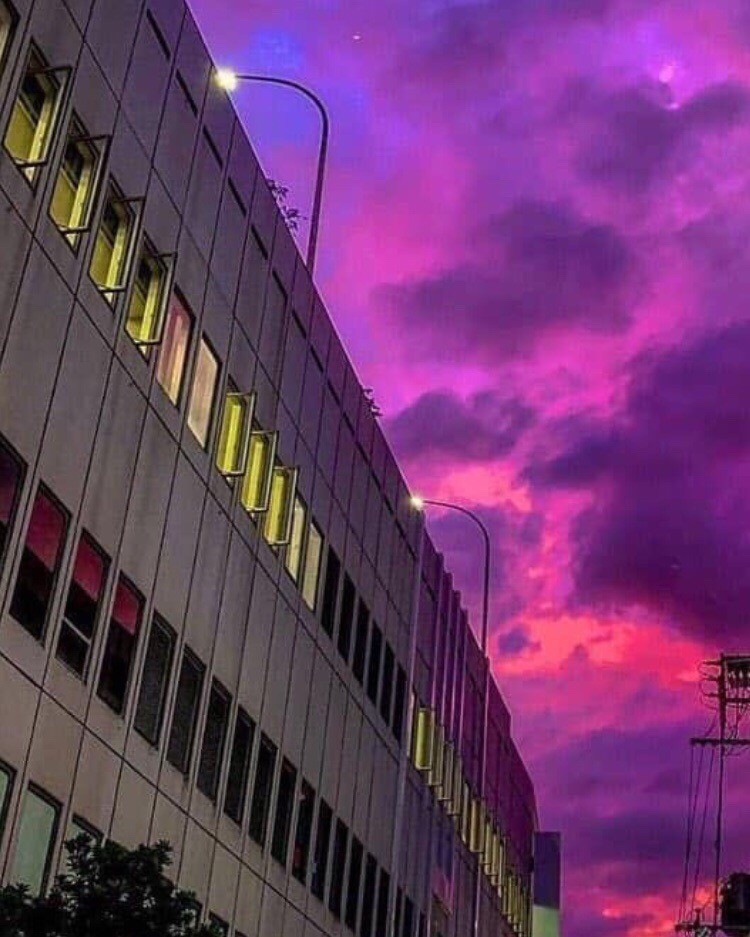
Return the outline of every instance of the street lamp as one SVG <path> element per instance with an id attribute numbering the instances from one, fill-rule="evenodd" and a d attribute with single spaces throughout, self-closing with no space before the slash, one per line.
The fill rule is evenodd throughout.
<path id="1" fill-rule="evenodd" d="M 477 514 L 462 505 L 412 495 L 410 499 L 411 507 L 420 512 L 424 512 L 425 506 L 430 505 L 458 512 L 469 518 L 479 529 L 482 535 L 484 546 L 484 565 L 481 643 L 485 666 L 479 775 L 479 795 L 482 800 L 485 794 L 485 777 L 489 712 L 489 672 L 490 668 L 487 650 L 488 632 L 491 543 L 489 532 L 485 524 Z M 479 937 L 480 931 L 481 885 L 481 870 L 480 857 L 477 855 L 477 871 L 475 885 L 473 916 L 473 937 Z"/>
<path id="2" fill-rule="evenodd" d="M 330 124 L 326 109 L 319 97 L 307 87 L 293 80 L 271 76 L 252 74 L 241 74 L 227 68 L 220 68 L 215 70 L 215 80 L 217 85 L 229 93 L 236 90 L 240 82 L 251 81 L 280 85 L 297 91 L 313 102 L 319 113 L 321 120 L 321 132 L 318 156 L 316 178 L 307 251 L 307 264 L 311 277 L 313 276 L 316 256 L 328 146 Z"/>

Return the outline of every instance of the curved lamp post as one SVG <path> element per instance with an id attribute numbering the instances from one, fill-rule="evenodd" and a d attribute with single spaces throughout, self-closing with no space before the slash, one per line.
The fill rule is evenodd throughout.
<path id="1" fill-rule="evenodd" d="M 215 79 L 218 85 L 228 92 L 234 91 L 240 82 L 258 82 L 278 85 L 290 88 L 302 94 L 314 104 L 318 111 L 321 119 L 321 132 L 318 155 L 317 168 L 306 260 L 309 273 L 313 277 L 316 257 L 329 138 L 330 124 L 326 108 L 318 96 L 307 87 L 293 80 L 273 76 L 237 73 L 230 69 L 222 68 L 215 71 Z"/>

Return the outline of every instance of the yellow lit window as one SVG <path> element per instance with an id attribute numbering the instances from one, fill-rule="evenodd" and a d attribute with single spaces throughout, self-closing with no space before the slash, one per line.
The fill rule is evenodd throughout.
<path id="1" fill-rule="evenodd" d="M 243 394 L 238 392 L 232 385 L 225 397 L 217 446 L 216 462 L 218 470 L 226 477 L 236 477 L 244 474 L 247 464 L 255 398 L 254 394 Z"/>
<path id="2" fill-rule="evenodd" d="M 248 460 L 241 491 L 240 499 L 244 508 L 251 514 L 262 513 L 268 510 L 270 498 L 272 476 L 277 442 L 277 433 L 254 430 L 251 435 Z"/>
<path id="3" fill-rule="evenodd" d="M 5 138 L 5 147 L 18 166 L 22 168 L 29 181 L 33 180 L 37 169 L 47 161 L 50 145 L 59 116 L 63 85 L 58 77 L 68 69 L 49 69 L 36 50 L 32 49 L 26 71 L 13 107 Z"/>
<path id="4" fill-rule="evenodd" d="M 189 427 L 202 447 L 206 447 L 210 430 L 216 386 L 219 372 L 219 365 L 218 360 L 204 336 L 202 336 L 198 349 L 195 371 L 189 400 L 187 422 Z"/>
<path id="5" fill-rule="evenodd" d="M 483 809 L 481 801 L 475 796 L 471 802 L 471 810 L 470 833 L 469 849 L 474 853 L 481 853 L 483 848 L 483 838 L 484 830 Z"/>
<path id="6" fill-rule="evenodd" d="M 424 771 L 429 771 L 432 764 L 434 749 L 434 732 L 435 728 L 434 713 L 428 707 L 420 707 L 417 715 L 413 754 L 415 767 Z"/>
<path id="7" fill-rule="evenodd" d="M 289 543 L 292 529 L 293 509 L 297 476 L 297 469 L 280 466 L 276 466 L 273 471 L 269 508 L 265 518 L 264 531 L 265 540 L 272 546 L 281 546 Z"/>
<path id="8" fill-rule="evenodd" d="M 113 304 L 118 293 L 124 290 L 128 263 L 135 229 L 135 219 L 129 204 L 115 186 L 111 183 L 98 228 L 90 265 L 91 278 L 108 301 Z"/>
<path id="9" fill-rule="evenodd" d="M 484 837 L 482 847 L 482 865 L 487 875 L 491 871 L 493 859 L 493 850 L 494 846 L 493 842 L 494 832 L 489 812 L 485 808 L 484 825 Z"/>
<path id="10" fill-rule="evenodd" d="M 303 550 L 307 511 L 304 503 L 298 495 L 294 498 L 290 536 L 285 556 L 285 565 L 290 575 L 296 583 L 299 579 Z"/>
<path id="11" fill-rule="evenodd" d="M 443 772 L 444 765 L 443 764 L 445 740 L 443 727 L 440 723 L 436 723 L 433 732 L 434 737 L 432 757 L 428 777 L 428 781 L 429 785 L 436 789 L 437 797 L 441 796 L 444 777 Z"/>
<path id="12" fill-rule="evenodd" d="M 192 328 L 192 318 L 185 305 L 177 294 L 173 292 L 171 298 L 162 340 L 159 347 L 156 369 L 157 380 L 173 404 L 177 407 L 181 394 L 185 366 Z"/>
<path id="13" fill-rule="evenodd" d="M 159 343 L 162 338 L 166 308 L 167 284 L 167 268 L 148 240 L 144 238 L 139 254 L 125 325 L 125 329 L 136 344 L 145 347 Z"/>
<path id="14" fill-rule="evenodd" d="M 449 810 L 450 814 L 454 816 L 460 816 L 461 812 L 463 792 L 463 780 L 462 761 L 459 752 L 456 751 L 454 757 L 454 766 L 453 795 Z"/>
<path id="15" fill-rule="evenodd" d="M 440 801 L 449 805 L 452 801 L 453 797 L 454 769 L 454 746 L 449 742 L 445 742 L 443 749 L 442 787 L 439 796 Z"/>
<path id="16" fill-rule="evenodd" d="M 308 533 L 302 585 L 302 597 L 309 609 L 315 611 L 317 599 L 323 539 L 322 534 L 315 523 L 311 522 Z"/>
<path id="17" fill-rule="evenodd" d="M 101 162 L 101 153 L 74 116 L 71 124 L 61 164 L 57 176 L 50 206 L 50 216 L 73 248 L 77 247 L 81 233 L 88 230 Z"/>

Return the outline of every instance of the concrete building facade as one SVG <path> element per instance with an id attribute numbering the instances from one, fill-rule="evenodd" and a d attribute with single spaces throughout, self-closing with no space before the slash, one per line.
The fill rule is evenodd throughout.
<path id="1" fill-rule="evenodd" d="M 286 226 L 229 100 L 213 80 L 213 65 L 194 21 L 182 0 L 0 0 L 0 813 L 0 882 L 23 881 L 38 893 L 64 865 L 63 841 L 78 830 L 133 846 L 166 838 L 175 850 L 171 875 L 195 893 L 199 913 L 239 937 L 349 933 L 364 937 L 464 936 L 530 934 L 535 807 L 533 787 L 511 738 L 509 715 L 477 644 L 450 575 L 410 506 L 406 485 Z M 489 687 L 485 785 L 480 783 L 485 685 Z"/>

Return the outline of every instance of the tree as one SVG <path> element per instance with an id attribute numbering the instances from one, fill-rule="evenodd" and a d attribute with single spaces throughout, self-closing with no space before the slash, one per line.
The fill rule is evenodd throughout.
<path id="1" fill-rule="evenodd" d="M 100 846 L 82 835 L 65 844 L 69 854 L 67 873 L 58 877 L 48 896 L 32 897 L 24 885 L 8 885 L 0 890 L 0 936 L 5 937 L 221 937 L 218 927 L 197 924 L 196 902 L 193 894 L 178 889 L 166 878 L 165 871 L 171 860 L 171 847 L 165 841 L 130 851 L 110 841 Z"/>

